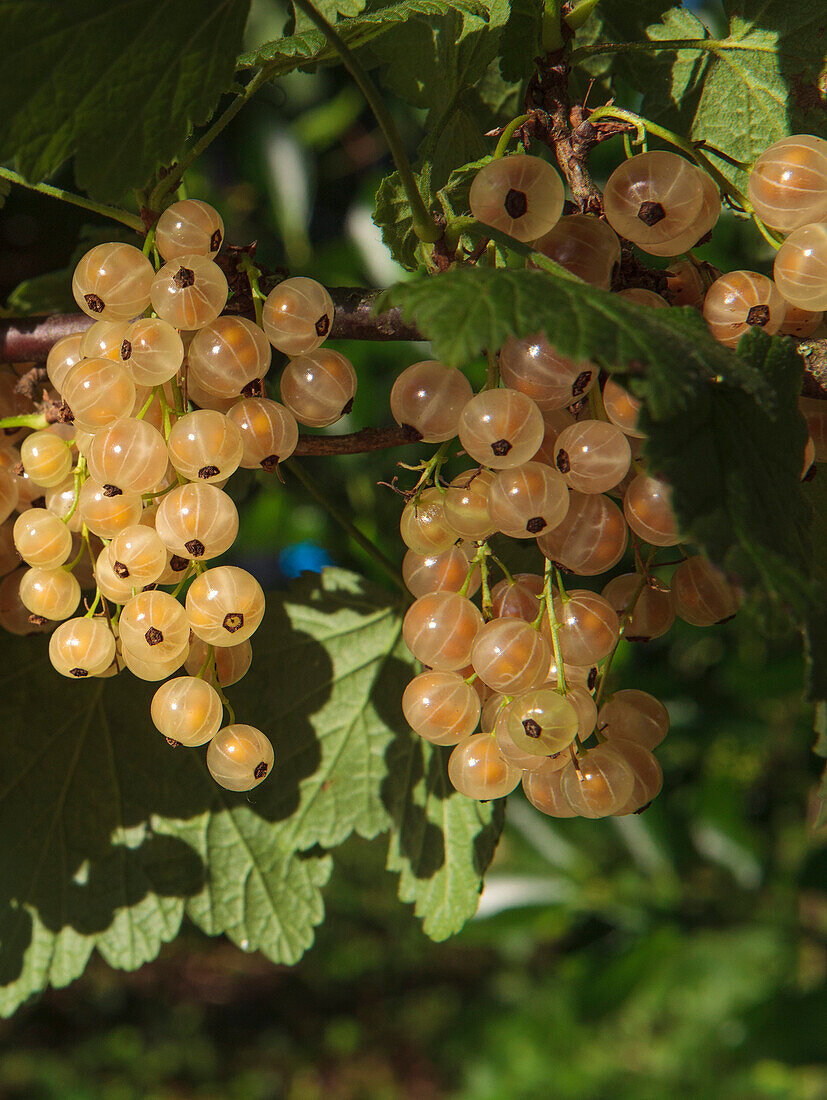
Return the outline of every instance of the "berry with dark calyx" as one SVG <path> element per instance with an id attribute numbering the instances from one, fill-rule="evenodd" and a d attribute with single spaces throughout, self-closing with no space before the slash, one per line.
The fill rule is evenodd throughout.
<path id="1" fill-rule="evenodd" d="M 479 221 L 524 242 L 532 241 L 546 234 L 559 220 L 564 205 L 564 188 L 560 176 L 547 162 L 536 157 L 526 155 L 505 157 L 493 160 L 481 168 L 474 177 L 469 194 L 469 203 L 472 214 Z"/>

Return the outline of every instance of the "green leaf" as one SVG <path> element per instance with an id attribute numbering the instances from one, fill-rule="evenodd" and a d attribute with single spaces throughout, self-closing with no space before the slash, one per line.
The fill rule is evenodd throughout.
<path id="1" fill-rule="evenodd" d="M 483 17 L 486 9 L 476 0 L 400 0 L 374 11 L 362 12 L 354 18 L 339 21 L 336 26 L 337 32 L 352 50 L 366 45 L 386 32 L 416 15 L 427 17 L 444 15 L 453 10 L 463 11 Z M 273 76 L 283 75 L 298 67 L 327 63 L 337 63 L 341 61 L 335 49 L 329 46 L 323 33 L 314 28 L 266 43 L 255 50 L 241 55 L 236 62 L 239 68 L 258 67 L 265 64 L 274 64 Z"/>
<path id="2" fill-rule="evenodd" d="M 376 194 L 373 221 L 381 231 L 383 243 L 387 246 L 395 260 L 408 270 L 415 271 L 425 260 L 421 242 L 414 232 L 412 210 L 398 173 L 394 172 L 382 180 Z M 428 183 L 429 174 L 427 165 L 421 173 L 415 173 L 419 190 L 427 207 L 431 207 L 432 200 Z"/>
<path id="3" fill-rule="evenodd" d="M 808 536 L 809 513 L 803 501 L 799 479 L 805 432 L 796 405 L 803 368 L 790 344 L 758 334 L 743 342 L 739 357 L 712 339 L 701 316 L 691 308 L 659 310 L 639 306 L 561 274 L 536 270 L 459 268 L 431 278 L 397 285 L 380 298 L 377 309 L 397 306 L 433 344 L 435 356 L 457 366 L 470 361 L 486 349 L 499 349 L 509 335 L 524 336 L 543 331 L 560 353 L 576 360 L 588 359 L 612 371 L 632 371 L 636 391 L 646 402 L 647 450 L 655 470 L 675 483 L 675 506 L 688 538 L 705 547 L 715 560 L 741 571 L 747 584 L 760 585 L 770 596 L 790 603 L 802 615 L 810 591 L 811 551 Z"/>
<path id="4" fill-rule="evenodd" d="M 784 0 L 747 0 L 725 4 L 729 20 L 728 32 L 711 49 L 668 51 L 656 57 L 656 65 L 643 64 L 638 85 L 645 93 L 641 109 L 643 116 L 665 122 L 696 141 L 702 140 L 738 160 L 749 163 L 771 143 L 790 133 L 824 134 L 827 99 L 827 62 L 823 40 L 824 12 L 817 4 L 791 4 Z M 679 7 L 666 14 L 663 25 L 654 25 L 647 30 L 652 41 L 708 36 L 695 16 Z M 720 161 L 720 170 L 743 189 L 748 171 Z"/>
<path id="5" fill-rule="evenodd" d="M 21 173 L 32 181 L 43 180 L 74 155 L 77 184 L 95 198 L 115 202 L 129 189 L 143 185 L 160 165 L 169 163 L 180 153 L 190 128 L 207 121 L 232 80 L 250 0 L 202 0 L 196 6 L 188 0 L 113 0 L 102 6 L 75 0 L 13 0 L 3 6 L 3 47 L 15 60 L 0 76 L 0 161 L 15 161 Z"/>
<path id="6" fill-rule="evenodd" d="M 499 65 L 501 74 L 506 81 L 514 83 L 528 78 L 534 70 L 534 58 L 541 54 L 542 5 L 534 0 L 511 0 L 508 14 L 503 29 L 500 45 Z"/>
<path id="7" fill-rule="evenodd" d="M 447 775 L 448 751 L 416 738 L 399 738 L 390 760 L 391 774 L 398 782 L 391 805 L 395 824 L 390 841 L 387 863 L 388 869 L 400 874 L 399 896 L 404 901 L 414 903 L 416 916 L 423 918 L 423 930 L 434 940 L 443 940 L 457 932 L 476 911 L 483 882 L 483 875 L 493 856 L 504 819 L 504 801 L 483 804 L 467 799 L 454 790 Z"/>
<path id="8" fill-rule="evenodd" d="M 488 150 L 483 134 L 497 122 L 491 111 L 491 100 L 502 102 L 504 94 L 501 78 L 498 82 L 486 71 L 497 56 L 501 31 L 508 14 L 507 4 L 494 1 L 483 16 L 459 10 L 437 19 L 412 19 L 377 43 L 371 50 L 381 66 L 380 77 L 385 88 L 417 107 L 429 111 L 424 125 L 426 136 L 419 150 L 420 161 L 430 163 L 432 188 L 442 187 L 455 167 L 480 157 Z M 416 57 L 417 64 L 411 67 L 410 57 Z M 488 81 L 483 91 L 483 73 Z"/>
<path id="9" fill-rule="evenodd" d="M 632 5 L 626 0 L 600 0 L 596 9 L 588 21 L 577 32 L 573 45 L 575 49 L 601 42 L 623 43 L 639 41 L 644 38 L 647 26 L 659 19 L 670 6 L 668 0 L 640 0 Z M 633 88 L 641 89 L 641 77 L 640 54 L 629 54 L 620 53 L 583 58 L 578 61 L 573 74 L 575 85 L 580 94 L 584 94 L 588 82 L 582 78 L 580 70 L 589 77 L 602 78 L 602 85 L 607 91 L 613 87 L 613 80 L 618 76 L 629 82 Z"/>
<path id="10" fill-rule="evenodd" d="M 149 721 L 149 704 L 154 688 L 125 675 L 95 682 L 66 683 L 47 664 L 47 638 L 0 636 L 0 708 L 4 731 L 4 779 L 0 787 L 0 825 L 6 840 L 0 851 L 0 1013 L 7 1014 L 47 985 L 66 985 L 79 975 L 96 947 L 112 966 L 131 970 L 156 956 L 162 944 L 176 937 L 185 914 L 210 936 L 225 933 L 244 950 L 259 950 L 276 962 L 293 964 L 311 944 L 324 910 L 321 892 L 333 869 L 329 850 L 355 832 L 365 837 L 401 830 L 399 852 L 410 853 L 421 803 L 433 824 L 427 832 L 429 858 L 413 861 L 416 890 L 408 883 L 406 855 L 398 859 L 404 897 L 417 893 L 417 912 L 439 936 L 471 915 L 481 872 L 495 844 L 494 811 L 443 789 L 447 749 L 434 754 L 408 731 L 401 714 L 401 693 L 412 672 L 411 658 L 400 641 L 401 613 L 385 593 L 343 570 L 328 570 L 320 577 L 305 578 L 287 595 L 269 597 L 266 618 L 254 641 L 255 658 L 249 674 L 230 692 L 240 718 L 266 731 L 275 744 L 275 774 L 249 794 L 232 794 L 215 785 L 206 770 L 203 750 L 168 747 Z M 435 756 L 425 781 L 412 783 L 406 758 Z M 444 890 L 459 893 L 446 917 Z"/>
<path id="11" fill-rule="evenodd" d="M 366 0 L 314 0 L 314 7 L 329 23 L 336 24 L 340 16 L 351 18 L 359 15 L 365 7 Z M 295 29 L 299 33 L 315 26 L 311 18 L 294 5 L 293 10 L 295 18 Z"/>

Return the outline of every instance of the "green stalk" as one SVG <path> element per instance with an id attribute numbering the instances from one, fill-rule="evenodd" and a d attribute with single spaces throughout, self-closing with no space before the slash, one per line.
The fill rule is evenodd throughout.
<path id="1" fill-rule="evenodd" d="M 544 572 L 544 580 L 543 599 L 551 633 L 553 650 L 557 671 L 557 684 L 559 692 L 565 695 L 567 688 L 563 662 L 558 638 L 559 624 L 553 605 L 553 597 L 551 576 L 553 567 L 551 560 L 546 560 Z"/>
<path id="2" fill-rule="evenodd" d="M 436 243 L 442 236 L 443 230 L 436 225 L 420 193 L 400 135 L 385 102 L 361 63 L 332 25 L 306 0 L 293 0 L 295 6 L 305 13 L 323 33 L 362 92 L 384 135 L 412 211 L 413 226 L 416 236 L 425 243 Z"/>
<path id="3" fill-rule="evenodd" d="M 736 200 L 746 212 L 752 213 L 752 208 L 746 196 L 736 188 L 731 183 L 709 160 L 695 145 L 668 129 L 652 122 L 630 111 L 608 105 L 598 108 L 589 115 L 590 122 L 606 117 L 614 118 L 630 123 L 636 127 L 636 145 L 645 143 L 647 132 L 661 138 L 691 157 L 713 178 L 723 192 Z"/>
<path id="4" fill-rule="evenodd" d="M 17 173 L 9 169 L 0 167 L 0 177 L 20 186 L 115 220 L 140 233 L 144 233 L 144 225 L 140 218 L 116 207 L 98 203 L 86 198 L 45 183 L 31 183 Z"/>
<path id="5" fill-rule="evenodd" d="M 25 414 L 0 418 L 0 429 L 26 427 L 36 430 L 40 430 L 45 429 L 48 425 L 44 414 L 40 413 L 34 413 L 32 414 Z"/>
<path id="6" fill-rule="evenodd" d="M 332 501 L 329 496 L 294 458 L 280 464 L 291 472 L 309 493 L 327 512 L 331 517 L 370 558 L 391 578 L 395 586 L 409 598 L 409 594 L 393 562 L 369 539 L 364 535 Z"/>
<path id="7" fill-rule="evenodd" d="M 561 49 L 564 44 L 562 32 L 562 5 L 561 0 L 546 0 L 542 20 L 542 35 L 541 40 L 543 52 L 548 53 Z"/>
<path id="8" fill-rule="evenodd" d="M 502 158 L 505 154 L 509 143 L 515 131 L 529 119 L 529 114 L 522 114 L 510 122 L 503 131 L 499 139 L 493 155 L 493 159 L 497 159 Z"/>
<path id="9" fill-rule="evenodd" d="M 268 79 L 277 63 L 273 62 L 261 69 L 250 81 L 244 89 L 219 117 L 193 145 L 189 151 L 155 187 L 150 194 L 147 203 L 151 210 L 156 210 L 166 197 L 181 186 L 184 173 L 190 166 L 208 147 Z"/>
<path id="10" fill-rule="evenodd" d="M 714 39 L 699 39 L 660 40 L 622 43 L 602 43 L 582 46 L 572 51 L 569 59 L 572 64 L 581 58 L 609 54 L 642 52 L 646 53 L 675 51 L 684 49 L 713 52 L 725 50 L 747 50 L 755 48 L 729 39 L 720 40 Z"/>

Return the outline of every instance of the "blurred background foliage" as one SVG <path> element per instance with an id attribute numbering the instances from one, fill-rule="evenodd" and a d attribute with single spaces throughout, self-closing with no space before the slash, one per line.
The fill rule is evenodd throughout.
<path id="1" fill-rule="evenodd" d="M 350 841 L 326 892 L 327 918 L 306 958 L 290 971 L 189 930 L 135 975 L 114 972 L 95 959 L 83 978 L 0 1023 L 0 1097 L 122 1100 L 196 1098 L 331 1100 L 512 1100 L 824 1098 L 827 1094 L 824 1029 L 827 1012 L 827 829 L 814 827 L 819 761 L 811 754 L 811 717 L 800 701 L 802 658 L 797 636 L 760 637 L 748 609 L 725 627 L 703 632 L 680 624 L 659 642 L 624 648 L 615 664 L 615 684 L 645 688 L 668 703 L 673 729 L 658 754 L 666 774 L 664 794 L 641 816 L 597 822 L 547 820 L 515 793 L 477 919 L 447 944 L 427 941 L 383 868 L 383 846 Z M 337 285 L 383 286 L 401 277 L 371 223 L 372 197 L 389 164 L 379 132 L 341 69 L 293 75 L 262 92 L 188 175 L 187 190 L 220 208 L 232 243 L 258 242 L 259 261 Z M 330 561 L 383 579 L 289 474 L 285 486 L 261 475 L 244 482 L 238 557 L 271 588 Z M 17 189 L 0 215 L 0 296 L 10 307 L 33 307 L 69 282 L 47 274 L 68 267 L 82 233 L 102 236 L 86 214 Z M 397 496 L 376 481 L 412 477 L 394 464 L 419 458 L 412 448 L 374 455 L 302 460 L 324 489 L 393 560 L 401 560 Z M 425 354 L 414 344 L 340 344 L 360 376 L 355 409 L 335 432 L 388 422 L 387 395 L 396 372 Z M 770 252 L 758 234 L 726 215 L 701 255 L 722 268 L 769 269 Z M 258 0 L 248 30 L 251 45 L 281 34 L 287 12 L 269 0 Z M 415 110 L 393 102 L 398 125 L 414 150 L 423 121 Z M 623 154 L 618 141 L 600 146 L 592 164 L 603 179 Z"/>

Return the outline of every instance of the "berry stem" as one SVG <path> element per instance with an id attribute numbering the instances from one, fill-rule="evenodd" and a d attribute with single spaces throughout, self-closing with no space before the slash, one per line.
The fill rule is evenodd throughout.
<path id="1" fill-rule="evenodd" d="M 497 354 L 488 350 L 486 353 L 487 360 L 486 377 L 486 381 L 483 389 L 486 390 L 498 388 L 500 380 L 499 366 Z"/>
<path id="2" fill-rule="evenodd" d="M 85 456 L 79 456 L 77 465 L 74 472 L 74 497 L 72 505 L 68 513 L 62 518 L 64 523 L 68 524 L 73 517 L 78 507 L 80 487 L 86 479 L 86 468 L 87 464 Z M 83 554 L 83 547 L 80 553 Z"/>
<path id="3" fill-rule="evenodd" d="M 0 418 L 0 429 L 24 427 L 28 427 L 37 430 L 45 429 L 48 425 L 45 415 L 41 413 L 34 413 Z"/>
<path id="4" fill-rule="evenodd" d="M 409 594 L 393 563 L 371 540 L 366 537 L 330 499 L 330 494 L 325 492 L 306 471 L 301 464 L 292 459 L 280 464 L 293 474 L 306 490 L 328 513 L 331 517 L 350 537 L 390 578 L 398 589 L 408 598 Z"/>
<path id="5" fill-rule="evenodd" d="M 308 0 L 294 0 L 295 6 L 306 14 L 323 33 L 362 92 L 384 135 L 411 208 L 414 232 L 419 239 L 426 243 L 436 243 L 443 235 L 442 227 L 437 226 L 421 195 L 400 135 L 385 102 L 360 62 L 335 29 Z"/>
<path id="6" fill-rule="evenodd" d="M 203 678 L 209 666 L 214 663 L 215 653 L 215 647 L 211 645 L 208 645 L 207 650 L 207 655 L 201 667 L 196 675 L 199 678 Z M 217 680 L 217 667 L 215 670 Z"/>
<path id="7" fill-rule="evenodd" d="M 253 262 L 246 252 L 241 258 L 238 265 L 239 270 L 246 274 L 254 307 L 256 324 L 261 328 L 262 324 L 263 303 L 266 296 L 262 293 L 259 282 L 261 271 Z"/>
<path id="8" fill-rule="evenodd" d="M 636 566 L 640 575 L 640 580 L 621 615 L 618 637 L 603 666 L 595 695 L 595 703 L 599 707 L 604 693 L 609 671 L 629 623 L 635 605 L 646 584 L 652 559 L 656 549 L 652 548 L 645 564 L 638 557 L 637 549 L 635 550 Z"/>
<path id="9" fill-rule="evenodd" d="M 560 627 L 553 604 L 552 571 L 554 567 L 550 560 L 546 560 L 544 572 L 544 585 L 542 599 L 544 603 L 552 640 L 552 645 L 557 671 L 557 687 L 561 694 L 565 694 L 567 689 L 564 669 L 559 642 L 558 632 Z"/>
<path id="10" fill-rule="evenodd" d="M 159 387 L 153 387 L 146 401 L 139 411 L 135 416 L 135 419 L 142 420 L 148 411 L 157 394 Z"/>
<path id="11" fill-rule="evenodd" d="M 613 118 L 627 122 L 636 128 L 634 143 L 640 145 L 645 143 L 648 132 L 666 141 L 691 157 L 711 176 L 723 193 L 736 201 L 743 211 L 754 216 L 748 198 L 730 182 L 710 161 L 695 144 L 672 131 L 625 109 L 607 105 L 596 109 L 589 114 L 587 121 L 592 124 L 602 118 Z"/>
<path id="12" fill-rule="evenodd" d="M 95 599 L 89 608 L 84 617 L 89 618 L 93 617 L 102 598 L 102 597 L 99 587 L 96 591 Z"/>
<path id="13" fill-rule="evenodd" d="M 482 612 L 485 619 L 489 620 L 493 618 L 493 605 L 489 582 L 489 573 L 487 560 L 488 556 L 487 551 L 482 557 L 480 562 L 481 580 L 481 593 L 482 591 L 481 606 Z"/>
<path id="14" fill-rule="evenodd" d="M 31 183 L 15 172 L 9 169 L 0 167 L 0 177 L 20 186 L 115 220 L 140 233 L 144 231 L 143 223 L 139 217 L 119 208 L 95 202 L 91 200 L 45 183 Z"/>
<path id="15" fill-rule="evenodd" d="M 561 15 L 562 5 L 561 0 L 545 0 L 542 22 L 542 34 L 541 41 L 543 51 L 547 53 L 561 49 L 564 44 Z"/>
<path id="16" fill-rule="evenodd" d="M 504 129 L 500 136 L 494 151 L 492 159 L 497 159 L 501 158 L 506 154 L 507 148 L 514 133 L 529 119 L 529 115 L 525 113 L 512 120 Z"/>

